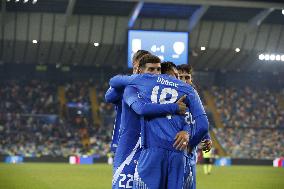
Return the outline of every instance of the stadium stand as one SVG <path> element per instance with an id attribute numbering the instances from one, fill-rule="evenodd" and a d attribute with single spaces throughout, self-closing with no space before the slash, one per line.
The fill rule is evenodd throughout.
<path id="1" fill-rule="evenodd" d="M 243 127 L 251 127 L 258 128 L 262 127 L 267 128 L 275 128 L 284 127 L 284 111 L 280 108 L 278 100 L 276 94 L 267 89 L 259 90 L 254 90 L 248 86 L 243 89 L 237 88 L 230 87 L 232 88 L 211 87 L 213 88 L 211 90 L 214 95 L 216 99 L 217 110 L 221 113 L 222 120 L 225 127 L 232 127 L 236 128 Z"/>
<path id="2" fill-rule="evenodd" d="M 267 159 L 271 159 L 278 156 L 283 155 L 284 145 L 284 141 L 282 140 L 284 132 L 284 110 L 280 107 L 276 93 L 268 89 L 252 89 L 251 87 L 239 88 L 229 87 L 227 88 L 215 86 L 211 88 L 211 93 L 214 95 L 217 108 L 221 115 L 224 128 L 213 128 L 219 141 L 226 150 L 232 157 L 239 158 Z"/>
<path id="3" fill-rule="evenodd" d="M 76 114 L 69 114 L 61 119 L 59 115 L 59 105 L 56 92 L 57 85 L 37 80 L 25 81 L 27 82 L 11 81 L 4 81 L 0 87 L 0 94 L 1 98 L 0 105 L 0 154 L 7 155 L 22 155 L 26 157 L 55 156 L 64 156 L 84 154 L 95 154 L 105 156 L 109 150 L 108 143 L 111 138 L 111 133 L 112 121 L 111 117 L 105 118 L 109 122 L 104 122 L 105 127 L 95 126 L 89 117 L 90 113 L 80 117 Z M 67 102 L 89 102 L 88 86 L 81 82 L 75 82 L 66 84 Z M 101 99 L 101 107 L 102 113 L 111 116 L 113 112 L 111 105 L 109 105 L 105 108 Z"/>
<path id="4" fill-rule="evenodd" d="M 56 85 L 50 84 L 44 81 L 32 80 L 24 82 L 17 80 L 12 80 L 8 81 L 1 81 L 0 92 L 1 99 L 0 103 L 1 113 L 12 113 L 33 114 L 58 114 L 58 109 L 56 89 Z"/>
<path id="5" fill-rule="evenodd" d="M 284 144 L 283 140 L 284 130 L 282 129 L 255 128 L 240 128 L 229 127 L 223 128 L 213 129 L 216 134 L 219 141 L 226 150 L 228 154 L 235 158 L 261 159 L 272 159 L 279 156 L 283 155 L 284 148 Z"/>
<path id="6" fill-rule="evenodd" d="M 0 103 L 0 135 L 1 139 L 0 148 L 0 154 L 7 154 L 11 155 L 16 154 L 29 157 L 50 156 L 65 156 L 83 154 L 96 154 L 104 156 L 108 153 L 112 127 L 115 114 L 113 106 L 104 102 L 104 94 L 108 87 L 107 82 L 95 85 L 92 80 L 84 81 L 67 82 L 65 85 L 66 107 L 67 113 L 64 117 L 60 117 L 57 89 L 63 85 L 38 80 L 20 81 L 9 80 L 2 83 L 0 89 L 1 100 Z M 207 107 L 208 116 L 213 130 L 218 141 L 228 154 L 235 158 L 243 158 L 270 159 L 281 155 L 284 150 L 284 144 L 280 137 L 284 135 L 284 112 L 278 101 L 277 94 L 268 89 L 257 90 L 247 87 L 242 89 L 235 87 L 219 87 L 215 86 L 207 90 L 214 97 L 217 110 L 220 114 L 224 128 L 219 128 L 215 126 L 212 115 Z M 77 113 L 81 109 L 76 108 L 72 110 L 68 107 L 68 103 L 90 104 L 90 87 L 96 88 L 99 113 L 101 121 L 99 125 L 93 122 L 90 108 L 84 113 Z M 204 90 L 199 89 L 206 107 L 207 105 L 203 94 Z M 278 94 L 283 94 L 283 91 Z"/>

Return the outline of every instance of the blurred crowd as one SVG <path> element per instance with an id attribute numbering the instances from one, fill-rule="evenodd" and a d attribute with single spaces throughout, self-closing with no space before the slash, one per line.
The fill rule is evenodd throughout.
<path id="1" fill-rule="evenodd" d="M 90 103 L 89 92 L 90 82 L 82 81 L 73 81 L 75 82 L 70 82 L 65 85 L 65 93 L 67 102 L 85 103 Z"/>
<path id="2" fill-rule="evenodd" d="M 230 88 L 212 87 L 210 92 L 214 95 L 218 113 L 220 113 L 224 128 L 215 128 L 214 131 L 219 141 L 224 148 L 232 157 L 243 158 L 258 158 L 262 159 L 279 157 L 284 155 L 284 110 L 280 107 L 277 94 L 267 89 L 261 90 L 254 90 L 248 87 L 242 88 Z"/>
<path id="3" fill-rule="evenodd" d="M 213 129 L 219 141 L 228 154 L 235 158 L 241 158 L 264 159 L 274 159 L 278 157 L 284 156 L 284 142 L 283 138 L 284 134 L 284 130 L 280 129 L 255 128 L 237 128 L 230 127 L 226 128 L 215 128 Z"/>
<path id="4" fill-rule="evenodd" d="M 11 113 L 32 114 L 58 114 L 57 88 L 57 85 L 41 81 L 33 80 L 25 82 L 19 81 L 11 80 L 9 81 L 1 81 L 0 86 L 0 95 L 1 99 L 0 104 L 0 109 L 1 113 Z"/>
<path id="5" fill-rule="evenodd" d="M 240 127 L 267 128 L 275 128 L 284 127 L 284 111 L 279 105 L 278 99 L 276 94 L 272 92 L 267 89 L 263 90 L 254 90 L 248 87 L 242 88 L 224 88 L 212 87 L 211 91 L 215 98 L 215 101 L 218 111 L 221 115 L 222 120 L 225 127 Z"/>
<path id="6" fill-rule="evenodd" d="M 0 154 L 21 155 L 30 157 L 51 156 L 62 156 L 66 157 L 72 155 L 94 154 L 104 156 L 109 152 L 109 147 L 115 115 L 113 104 L 104 103 L 104 95 L 108 87 L 107 82 L 98 84 L 92 81 L 78 81 L 72 82 L 62 85 L 37 80 L 25 81 L 10 81 L 0 81 Z M 224 128 L 214 128 L 217 138 L 226 151 L 234 157 L 241 158 L 274 158 L 280 155 L 284 155 L 284 129 L 284 112 L 280 107 L 276 94 L 268 90 L 254 90 L 248 87 L 242 89 L 238 88 L 232 88 L 213 87 L 209 90 L 214 96 L 217 107 L 217 111 L 220 113 Z M 92 100 L 90 94 L 90 87 L 95 87 L 97 94 L 98 112 L 101 119 L 98 123 L 92 116 Z M 64 86 L 66 101 L 66 106 L 64 110 L 68 112 L 67 114 L 61 114 L 58 92 L 58 86 Z M 208 116 L 212 126 L 212 115 L 208 112 Z M 199 92 L 202 97 L 201 88 Z"/>
<path id="7" fill-rule="evenodd" d="M 3 81 L 0 86 L 0 154 L 18 155 L 22 155 L 26 157 L 55 156 L 63 156 L 89 154 L 101 155 L 104 156 L 109 152 L 109 143 L 111 139 L 111 130 L 112 124 L 106 124 L 102 121 L 102 125 L 95 125 L 90 117 L 92 114 L 87 112 L 86 114 L 63 114 L 69 116 L 60 117 L 60 112 L 57 90 L 59 85 L 42 81 L 32 80 L 34 81 Z M 65 85 L 65 94 L 67 103 L 86 103 L 90 106 L 90 97 L 89 92 L 90 82 L 70 82 Z M 114 121 L 112 117 L 109 117 L 108 122 Z M 99 104 L 101 107 L 103 102 L 101 98 Z M 110 105 L 110 111 L 114 112 Z M 81 112 L 79 110 L 74 112 Z M 91 109 L 86 110 L 91 111 Z"/>
<path id="8" fill-rule="evenodd" d="M 66 157 L 72 155 L 77 155 L 88 154 L 105 155 L 109 152 L 108 143 L 110 137 L 103 127 L 97 128 L 89 126 L 87 130 L 89 137 L 89 145 L 86 151 L 82 143 L 81 130 L 64 121 L 65 120 L 60 120 L 56 123 L 47 123 L 35 117 L 23 117 L 18 115 L 6 116 L 3 113 L 0 118 L 1 123 L 0 126 L 0 154 L 18 155 L 22 155 L 26 157 L 55 156 L 62 156 Z"/>

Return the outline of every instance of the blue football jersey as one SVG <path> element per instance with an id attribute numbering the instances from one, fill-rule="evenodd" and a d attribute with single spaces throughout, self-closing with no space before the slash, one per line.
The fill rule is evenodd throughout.
<path id="1" fill-rule="evenodd" d="M 115 153 L 118 145 L 120 128 L 121 120 L 122 105 L 122 101 L 123 91 L 118 91 L 113 88 L 109 88 L 106 93 L 105 96 L 105 101 L 109 103 L 113 103 L 115 106 L 116 113 L 116 117 L 114 122 L 114 126 L 112 135 L 111 150 L 111 151 Z"/>
<path id="2" fill-rule="evenodd" d="M 120 125 L 118 145 L 115 156 L 114 161 L 113 187 L 116 188 L 122 186 L 124 182 L 130 183 L 130 181 L 134 174 L 137 161 L 140 156 L 141 149 L 140 144 L 140 134 L 141 128 L 140 119 L 140 115 L 155 117 L 156 116 L 160 116 L 168 114 L 175 114 L 178 110 L 178 104 L 158 104 L 146 103 L 142 97 L 137 93 L 137 89 L 130 86 L 124 89 L 122 104 L 121 120 Z M 131 179 L 125 182 L 125 177 Z"/>
<path id="3" fill-rule="evenodd" d="M 118 145 L 115 156 L 114 161 L 114 166 L 118 166 L 122 163 L 135 147 L 139 139 L 140 135 L 141 128 L 140 125 L 140 116 L 138 115 L 123 101 L 122 104 L 121 121 L 120 125 L 119 138 Z"/>
<path id="4" fill-rule="evenodd" d="M 187 110 L 185 120 L 188 125 L 190 126 L 191 130 L 191 138 L 195 133 L 195 122 L 190 112 L 188 111 Z M 192 165 L 196 164 L 197 158 L 197 148 L 196 146 L 192 149 L 191 153 L 187 154 L 189 158 L 189 162 L 191 166 Z"/>
<path id="5" fill-rule="evenodd" d="M 116 116 L 116 118 L 114 124 L 113 132 L 112 134 L 111 151 L 115 153 L 118 145 L 119 137 L 120 139 L 120 133 L 119 135 L 120 131 L 121 118 L 122 106 L 122 102 L 120 101 L 115 104 Z"/>
<path id="6" fill-rule="evenodd" d="M 113 85 L 117 87 L 121 87 L 127 85 L 132 85 L 139 89 L 139 94 L 141 97 L 149 102 L 161 104 L 173 103 L 175 102 L 184 95 L 187 95 L 185 102 L 188 106 L 190 112 L 194 118 L 199 116 L 205 114 L 204 108 L 198 95 L 195 89 L 191 86 L 179 80 L 167 75 L 141 74 L 140 75 L 122 76 L 114 78 L 110 81 L 110 85 Z M 141 134 L 144 147 L 145 146 L 156 146 L 172 150 L 176 150 L 173 147 L 174 139 L 177 133 L 178 132 L 183 130 L 185 124 L 184 116 L 174 115 L 169 115 L 165 117 L 151 118 L 152 119 L 146 118 L 144 121 Z"/>
<path id="7" fill-rule="evenodd" d="M 120 165 L 131 153 L 135 148 L 140 136 L 141 128 L 140 116 L 130 107 L 138 101 L 143 104 L 148 103 L 140 96 L 139 96 L 136 89 L 134 91 L 132 88 L 126 87 L 123 96 L 122 107 L 119 136 L 118 146 L 116 152 L 114 162 L 114 166 Z M 148 114 L 151 113 L 151 117 L 166 115 L 166 113 L 175 113 L 176 109 L 177 105 L 173 104 L 162 105 L 149 103 L 147 107 L 151 107 L 146 111 L 140 115 L 150 115 Z"/>

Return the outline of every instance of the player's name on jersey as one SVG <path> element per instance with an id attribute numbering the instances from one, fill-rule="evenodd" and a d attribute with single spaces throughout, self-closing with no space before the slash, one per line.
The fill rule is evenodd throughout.
<path id="1" fill-rule="evenodd" d="M 166 79 L 159 77 L 158 76 L 157 82 L 162 84 L 165 85 L 172 86 L 178 88 L 178 84 L 173 82 L 169 81 Z"/>

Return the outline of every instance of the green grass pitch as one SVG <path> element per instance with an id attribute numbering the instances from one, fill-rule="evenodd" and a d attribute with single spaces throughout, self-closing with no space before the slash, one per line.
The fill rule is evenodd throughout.
<path id="1" fill-rule="evenodd" d="M 12 164 L 6 164 L 0 163 L 0 189 L 111 189 L 111 182 L 112 170 L 111 166 L 105 164 L 85 165 L 73 165 L 57 163 L 36 163 Z M 210 175 L 204 175 L 202 171 L 202 166 L 197 166 L 197 188 L 200 189 L 284 189 L 284 168 L 276 168 L 264 166 L 242 166 L 220 167 L 213 167 L 212 174 Z"/>

